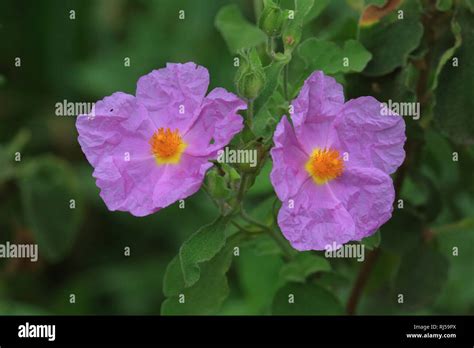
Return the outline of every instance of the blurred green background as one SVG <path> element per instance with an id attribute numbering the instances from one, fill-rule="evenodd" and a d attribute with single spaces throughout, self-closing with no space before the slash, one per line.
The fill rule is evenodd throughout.
<path id="1" fill-rule="evenodd" d="M 186 200 L 185 210 L 176 204 L 151 216 L 138 219 L 124 212 L 109 212 L 100 198 L 92 176 L 92 170 L 78 146 L 74 117 L 55 116 L 55 104 L 65 99 L 73 102 L 96 101 L 118 90 L 133 94 L 139 77 L 170 62 L 193 61 L 208 68 L 211 77 L 210 90 L 218 85 L 235 92 L 233 57 L 213 23 L 216 13 L 225 4 L 236 3 L 247 19 L 255 23 L 255 5 L 253 1 L 176 0 L 132 1 L 121 0 L 73 1 L 1 1 L 0 10 L 0 242 L 10 241 L 18 243 L 40 242 L 40 260 L 37 264 L 13 259 L 0 259 L 0 314 L 158 314 L 163 301 L 162 282 L 166 267 L 187 237 L 219 214 L 203 191 Z M 400 194 L 406 204 L 381 231 L 381 255 L 366 289 L 358 312 L 365 314 L 441 313 L 446 314 L 474 314 L 474 185 L 473 181 L 474 153 L 472 145 L 459 145 L 450 140 L 435 125 L 423 128 L 415 121 L 406 119 L 410 144 L 417 144 Z M 268 314 L 279 283 L 282 261 L 280 255 L 243 246 L 240 257 L 234 262 L 228 274 L 230 293 L 219 314 Z M 315 36 L 338 43 L 358 35 L 358 14 L 356 1 L 323 1 L 322 12 L 305 27 L 304 38 Z M 407 100 L 413 91 L 406 82 L 406 65 L 382 74 L 358 74 L 336 75 L 345 86 L 345 96 L 373 95 L 381 100 L 394 99 Z M 345 302 L 361 264 L 353 260 L 333 260 L 332 271 L 320 274 L 316 281 Z M 272 198 L 273 194 L 267 175 L 270 170 L 267 165 L 250 195 L 249 207 Z M 417 250 L 421 231 L 433 235 L 436 251 Z M 399 287 L 416 303 L 410 307 L 397 306 L 395 298 Z M 302 63 L 296 56 L 289 73 L 297 90 Z M 438 40 L 433 50 L 443 52 L 454 44 L 454 37 L 447 32 L 445 41 Z M 423 56 L 424 48 L 415 46 L 410 52 L 413 60 Z M 402 267 L 419 272 L 405 277 L 398 272 Z M 451 161 L 454 150 L 459 154 L 459 162 Z M 185 10 L 185 20 L 178 20 L 179 10 Z M 17 151 L 21 154 L 21 162 L 12 161 Z M 21 67 L 15 67 L 15 57 L 21 58 Z M 453 247 L 459 247 L 459 256 L 453 256 Z M 75 304 L 70 303 L 70 294 L 76 295 Z M 130 247 L 130 256 L 123 255 L 126 247 Z M 71 10 L 75 10 L 75 20 L 70 20 Z M 132 66 L 123 66 L 128 56 Z M 76 209 L 68 207 L 72 198 Z"/>

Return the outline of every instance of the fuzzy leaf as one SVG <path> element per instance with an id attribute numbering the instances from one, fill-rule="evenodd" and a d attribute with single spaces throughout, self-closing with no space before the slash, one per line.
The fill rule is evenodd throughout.
<path id="1" fill-rule="evenodd" d="M 371 54 L 357 41 L 353 40 L 347 40 L 342 48 L 332 42 L 323 40 L 319 40 L 315 38 L 310 38 L 303 42 L 298 49 L 299 56 L 305 61 L 308 71 L 321 70 L 328 74 L 335 74 L 341 72 L 347 73 L 350 72 L 359 72 L 363 70 L 371 58 Z"/>
<path id="2" fill-rule="evenodd" d="M 192 285 L 199 280 L 200 274 L 200 263 L 211 260 L 225 245 L 226 237 L 225 231 L 228 221 L 228 217 L 220 217 L 210 224 L 203 226 L 186 241 L 183 244 L 180 249 L 179 255 L 185 286 L 188 287 Z"/>
<path id="3" fill-rule="evenodd" d="M 243 17 L 237 5 L 229 5 L 220 9 L 215 19 L 215 25 L 222 35 L 228 46 L 231 53 L 236 54 L 239 50 L 254 47 L 266 41 L 266 34 L 256 26 L 252 24 Z"/>

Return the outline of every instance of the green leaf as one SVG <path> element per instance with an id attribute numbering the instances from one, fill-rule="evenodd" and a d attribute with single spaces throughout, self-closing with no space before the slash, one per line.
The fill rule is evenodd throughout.
<path id="1" fill-rule="evenodd" d="M 359 242 L 364 245 L 367 249 L 371 250 L 379 246 L 381 241 L 381 237 L 380 230 L 377 231 L 377 232 L 372 235 L 367 237 L 361 240 L 363 241 Z"/>
<path id="2" fill-rule="evenodd" d="M 373 5 L 379 7 L 381 7 L 385 5 L 388 0 L 365 0 L 364 3 L 365 6 L 368 6 Z"/>
<path id="3" fill-rule="evenodd" d="M 240 248 L 240 254 L 236 259 L 236 271 L 239 280 L 239 284 L 245 299 L 245 302 L 249 304 L 249 308 L 252 312 L 251 314 L 266 314 L 270 308 L 273 297 L 278 288 L 278 280 L 279 272 L 282 266 L 283 262 L 279 254 L 261 254 L 254 243 L 248 243 Z"/>
<path id="4" fill-rule="evenodd" d="M 200 279 L 200 263 L 211 260 L 225 245 L 226 237 L 225 229 L 229 220 L 228 217 L 219 217 L 212 223 L 202 227 L 187 240 L 182 245 L 179 252 L 179 257 L 183 274 L 184 282 L 186 287 L 190 287 Z"/>
<path id="5" fill-rule="evenodd" d="M 266 41 L 266 34 L 257 27 L 246 20 L 242 15 L 237 5 L 229 5 L 220 9 L 215 18 L 215 25 L 225 40 L 231 53 L 236 54 L 239 50 L 254 47 Z"/>
<path id="6" fill-rule="evenodd" d="M 435 96 L 436 104 L 434 108 L 434 118 L 438 128 L 454 142 L 464 144 L 474 144 L 474 108 L 474 98 L 472 98 L 472 92 L 474 89 L 474 22 L 472 19 L 472 14 L 465 9 L 460 7 L 455 18 L 461 29 L 462 41 L 462 45 L 456 49 L 454 56 L 457 60 L 458 66 L 452 64 L 445 64 L 441 72 L 438 77 L 438 85 L 435 92 Z"/>
<path id="7" fill-rule="evenodd" d="M 438 296 L 447 280 L 448 275 L 449 263 L 444 255 L 442 254 L 431 245 L 420 245 L 404 255 L 394 284 L 394 302 L 399 294 L 403 295 L 403 306 L 409 309 L 419 309 L 432 304 Z"/>
<path id="8" fill-rule="evenodd" d="M 433 80 L 430 87 L 432 90 L 436 90 L 438 83 L 438 78 L 442 70 L 445 65 L 453 56 L 457 49 L 461 46 L 462 42 L 461 28 L 458 22 L 454 18 L 451 24 L 451 31 L 454 36 L 455 40 L 454 45 L 445 51 L 441 56 L 438 63 L 435 71 L 433 75 Z"/>
<path id="9" fill-rule="evenodd" d="M 300 46 L 298 50 L 299 56 L 305 61 L 307 69 L 311 71 L 316 70 L 321 70 L 328 74 L 335 74 L 341 72 L 347 73 L 350 72 L 359 72 L 363 70 L 371 58 L 371 54 L 357 41 L 353 40 L 349 40 L 345 42 L 343 48 L 332 42 L 323 40 L 319 40 L 315 38 L 311 38 L 304 41 Z"/>
<path id="10" fill-rule="evenodd" d="M 231 191 L 227 185 L 226 178 L 222 176 L 215 170 L 211 170 L 206 174 L 207 183 L 210 192 L 213 197 L 219 199 L 225 199 L 229 197 L 231 193 Z"/>
<path id="11" fill-rule="evenodd" d="M 420 218 L 406 208 L 396 210 L 391 219 L 384 225 L 380 228 L 381 232 L 381 247 L 386 250 L 397 253 L 403 253 L 412 249 L 421 242 L 422 222 Z"/>
<path id="12" fill-rule="evenodd" d="M 290 283 L 279 289 L 274 298 L 272 306 L 272 314 L 277 315 L 339 315 L 343 314 L 343 308 L 340 302 L 332 293 L 316 284 Z"/>
<path id="13" fill-rule="evenodd" d="M 9 144 L 5 145 L 0 144 L 0 184 L 3 182 L 12 178 L 17 174 L 18 165 L 15 165 L 15 154 L 21 151 L 30 138 L 30 132 L 26 130 L 20 130 L 11 141 Z M 20 162 L 16 162 L 17 164 L 22 163 Z"/>
<path id="14" fill-rule="evenodd" d="M 165 294 L 175 293 L 169 297 L 162 303 L 161 312 L 162 315 L 196 315 L 215 314 L 220 308 L 222 304 L 229 294 L 229 289 L 227 281 L 226 274 L 230 266 L 232 258 L 232 251 L 231 247 L 225 247 L 214 258 L 209 261 L 202 263 L 200 267 L 200 279 L 190 287 L 179 290 L 175 292 L 178 287 L 180 280 L 175 276 L 171 280 L 171 275 L 165 276 L 165 281 L 164 286 Z M 173 260 L 166 274 L 172 271 L 179 273 L 179 269 L 176 265 L 177 262 Z"/>
<path id="15" fill-rule="evenodd" d="M 290 52 L 298 45 L 301 39 L 303 29 L 304 21 L 309 12 L 313 6 L 315 0 L 295 0 L 295 8 L 293 16 L 290 16 L 290 12 L 288 9 L 285 13 L 285 23 L 282 34 L 282 38 L 284 45 L 285 53 Z"/>
<path id="16" fill-rule="evenodd" d="M 304 24 L 309 23 L 320 15 L 324 9 L 328 6 L 331 1 L 332 0 L 316 0 L 313 5 L 307 13 L 304 19 Z M 304 2 L 304 0 L 300 0 L 299 3 Z"/>
<path id="17" fill-rule="evenodd" d="M 359 40 L 367 50 L 371 52 L 373 56 L 371 60 L 364 71 L 365 74 L 372 76 L 377 76 L 386 74 L 405 64 L 408 58 L 409 54 L 417 48 L 421 40 L 423 33 L 423 27 L 420 21 L 421 7 L 418 0 L 403 1 L 401 7 L 390 12 L 374 24 L 370 25 L 365 25 L 360 22 L 359 33 Z M 403 19 L 398 17 L 403 12 Z M 403 11 L 399 15 L 399 10 Z"/>
<path id="18" fill-rule="evenodd" d="M 453 4 L 453 0 L 437 0 L 436 4 L 436 8 L 440 11 L 446 11 L 450 10 Z"/>
<path id="19" fill-rule="evenodd" d="M 306 18 L 306 17 L 312 9 L 314 6 L 314 0 L 295 0 L 295 18 L 297 17 Z M 324 1 L 316 1 L 320 3 L 317 7 L 320 8 L 323 6 Z"/>
<path id="20" fill-rule="evenodd" d="M 465 4 L 469 9 L 472 12 L 474 12 L 474 0 L 465 0 Z"/>
<path id="21" fill-rule="evenodd" d="M 168 265 L 166 269 L 163 281 L 163 292 L 166 297 L 171 297 L 178 294 L 181 290 L 185 288 L 185 285 L 180 261 L 178 256 L 175 256 L 172 260 Z"/>
<path id="22" fill-rule="evenodd" d="M 348 58 L 349 60 L 348 66 L 343 66 L 342 72 L 346 73 L 351 71 L 358 72 L 363 70 L 372 57 L 372 55 L 359 41 L 353 40 L 349 40 L 345 42 L 344 47 L 342 53 L 344 58 Z"/>
<path id="23" fill-rule="evenodd" d="M 27 163 L 21 173 L 20 184 L 21 197 L 27 225 L 33 232 L 40 249 L 40 255 L 51 261 L 58 261 L 71 249 L 77 233 L 81 216 L 81 204 L 80 193 L 74 173 L 67 164 L 53 157 L 43 157 Z M 71 200 L 74 200 L 75 208 L 71 209 Z"/>
<path id="24" fill-rule="evenodd" d="M 280 275 L 280 280 L 284 282 L 305 282 L 306 278 L 312 274 L 322 271 L 330 271 L 331 267 L 329 262 L 323 257 L 316 255 L 311 252 L 303 252 L 297 254 L 295 258 L 290 262 L 286 264 L 281 268 Z"/>
<path id="25" fill-rule="evenodd" d="M 473 314 L 468 310 L 474 308 L 474 277 L 470 276 L 465 276 L 472 274 L 474 249 L 474 218 L 467 218 L 458 222 L 443 226 L 434 229 L 441 251 L 449 261 L 450 267 L 447 283 L 442 292 L 436 304 L 436 308 L 440 308 L 442 313 L 451 314 Z"/>

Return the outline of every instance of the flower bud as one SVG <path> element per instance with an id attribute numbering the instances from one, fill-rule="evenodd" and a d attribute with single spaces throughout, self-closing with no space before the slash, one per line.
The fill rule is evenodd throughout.
<path id="1" fill-rule="evenodd" d="M 249 69 L 241 75 L 237 83 L 237 87 L 239 95 L 249 100 L 254 100 L 259 95 L 265 84 L 265 76 L 263 71 L 254 69 Z"/>
<path id="2" fill-rule="evenodd" d="M 259 20 L 259 26 L 268 36 L 273 37 L 280 35 L 283 22 L 283 13 L 279 6 L 272 1 L 265 1 L 265 5 Z"/>

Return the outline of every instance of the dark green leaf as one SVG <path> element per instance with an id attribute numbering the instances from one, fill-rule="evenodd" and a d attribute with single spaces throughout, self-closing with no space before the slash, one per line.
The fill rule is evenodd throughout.
<path id="1" fill-rule="evenodd" d="M 397 253 L 403 253 L 412 249 L 421 242 L 422 228 L 422 222 L 420 218 L 405 207 L 402 209 L 396 209 L 391 219 L 386 224 L 381 227 L 381 248 Z"/>
<path id="2" fill-rule="evenodd" d="M 225 299 L 227 298 L 229 291 L 226 274 L 230 266 L 233 255 L 231 247 L 225 247 L 216 256 L 209 261 L 205 262 L 200 265 L 200 279 L 190 287 L 184 288 L 175 293 L 179 285 L 180 280 L 176 276 L 165 278 L 164 289 L 169 294 L 176 293 L 168 297 L 162 304 L 161 311 L 161 315 L 196 315 L 215 314 L 220 308 Z M 179 267 L 175 266 L 177 262 L 172 261 L 173 265 L 170 266 L 167 272 L 179 272 Z"/>
<path id="3" fill-rule="evenodd" d="M 52 261 L 57 261 L 65 255 L 73 245 L 79 225 L 81 214 L 81 205 L 80 194 L 74 173 L 67 164 L 53 157 L 43 157 L 27 163 L 21 174 L 20 183 L 21 196 L 27 224 L 34 234 L 40 249 L 40 255 Z"/>
<path id="4" fill-rule="evenodd" d="M 409 309 L 419 309 L 431 304 L 436 300 L 447 280 L 448 275 L 449 263 L 444 255 L 442 254 L 431 245 L 420 245 L 404 255 L 397 275 L 395 280 L 394 293 L 394 301 L 398 301 L 398 295 L 403 295 L 404 302 L 401 305 Z"/>
<path id="5" fill-rule="evenodd" d="M 471 308 L 471 314 L 474 307 L 474 277 L 465 275 L 471 275 L 474 265 L 473 257 L 474 251 L 474 218 L 467 218 L 463 220 L 436 228 L 435 227 L 434 232 L 437 236 L 441 251 L 449 261 L 450 265 L 450 269 L 446 286 L 441 294 L 436 307 L 441 309 L 443 313 L 456 314 L 467 313 Z"/>
<path id="6" fill-rule="evenodd" d="M 405 64 L 410 53 L 418 47 L 423 34 L 423 27 L 420 21 L 421 7 L 417 0 L 403 1 L 401 6 L 372 25 L 360 25 L 359 38 L 361 42 L 373 56 L 371 60 L 364 71 L 367 75 L 376 76 L 387 74 L 396 68 Z M 398 17 L 403 13 L 403 19 Z"/>
<path id="7" fill-rule="evenodd" d="M 434 118 L 439 128 L 456 143 L 470 144 L 474 143 L 474 107 L 474 99 L 471 94 L 474 89 L 474 22 L 471 14 L 466 9 L 460 8 L 456 16 L 456 20 L 461 29 L 462 41 L 462 45 L 456 49 L 454 56 L 458 62 L 458 66 L 452 63 L 445 64 L 438 78 L 438 85 L 435 92 L 436 104 L 434 108 Z"/>
<path id="8" fill-rule="evenodd" d="M 379 246 L 381 241 L 381 237 L 380 230 L 377 231 L 377 232 L 372 235 L 362 239 L 361 244 L 363 244 L 367 249 L 371 250 Z"/>
<path id="9" fill-rule="evenodd" d="M 252 314 L 266 314 L 270 307 L 273 296 L 278 288 L 278 275 L 283 263 L 279 254 L 262 254 L 255 243 L 249 243 L 240 248 L 240 254 L 236 259 L 236 268 L 240 285 L 246 301 L 252 310 Z"/>
<path id="10" fill-rule="evenodd" d="M 323 257 L 316 255 L 311 252 L 303 252 L 298 254 L 297 254 L 295 258 L 290 262 L 283 266 L 280 272 L 280 279 L 283 283 L 288 282 L 305 282 L 306 278 L 312 274 L 322 271 L 330 271 L 331 267 L 329 262 Z"/>
<path id="11" fill-rule="evenodd" d="M 436 8 L 441 11 L 447 11 L 451 9 L 453 2 L 453 0 L 437 0 L 436 4 Z"/>
<path id="12" fill-rule="evenodd" d="M 315 284 L 290 283 L 279 289 L 274 298 L 272 308 L 272 314 L 277 315 L 339 315 L 343 314 L 343 308 L 339 301 L 332 293 L 321 287 Z"/>

